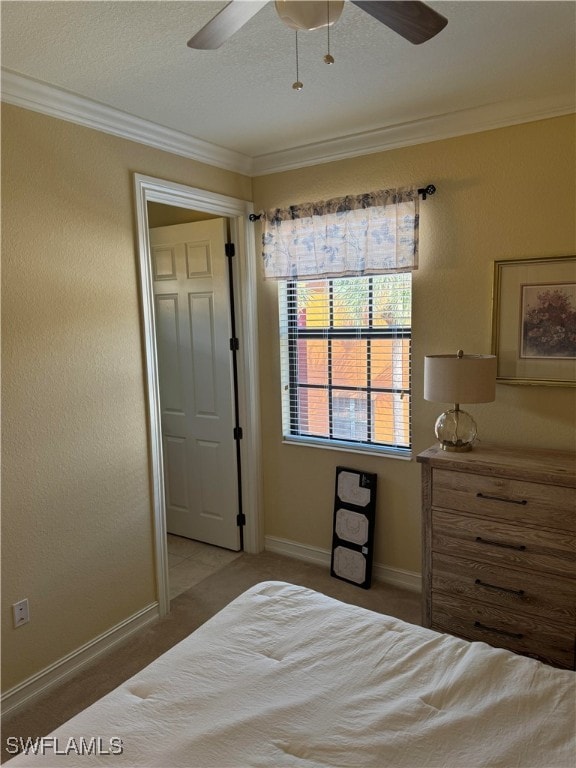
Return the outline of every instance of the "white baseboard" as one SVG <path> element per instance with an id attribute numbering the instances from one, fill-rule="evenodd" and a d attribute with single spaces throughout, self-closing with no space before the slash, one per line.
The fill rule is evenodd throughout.
<path id="1" fill-rule="evenodd" d="M 295 542 L 272 536 L 265 536 L 265 550 L 324 566 L 330 569 L 331 557 L 331 551 Z M 373 562 L 373 577 L 379 581 L 416 592 L 421 592 L 421 574 L 389 567 Z"/>
<path id="2" fill-rule="evenodd" d="M 158 603 L 153 603 L 76 650 L 6 692 L 1 698 L 2 718 L 31 703 L 36 698 L 73 675 L 101 655 L 112 649 L 116 645 L 155 619 L 159 616 Z"/>

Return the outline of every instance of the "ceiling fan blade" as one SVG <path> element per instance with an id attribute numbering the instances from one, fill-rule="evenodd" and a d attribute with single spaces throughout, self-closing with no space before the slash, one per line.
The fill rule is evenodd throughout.
<path id="1" fill-rule="evenodd" d="M 448 23 L 446 18 L 424 3 L 416 0 L 351 0 L 353 4 L 357 6 L 375 18 L 412 43 L 419 44 L 427 41 L 440 32 Z"/>
<path id="2" fill-rule="evenodd" d="M 251 19 L 266 4 L 267 0 L 232 0 L 187 42 L 188 47 L 205 50 L 218 48 Z"/>

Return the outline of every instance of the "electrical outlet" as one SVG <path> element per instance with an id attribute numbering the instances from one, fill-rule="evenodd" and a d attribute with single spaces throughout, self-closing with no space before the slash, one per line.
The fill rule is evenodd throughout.
<path id="1" fill-rule="evenodd" d="M 12 605 L 14 626 L 16 628 L 21 626 L 29 622 L 29 608 L 28 599 L 26 598 Z"/>

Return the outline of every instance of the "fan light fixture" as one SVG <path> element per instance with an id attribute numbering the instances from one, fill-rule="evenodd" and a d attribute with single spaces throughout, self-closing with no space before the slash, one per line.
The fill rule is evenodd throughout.
<path id="1" fill-rule="evenodd" d="M 455 355 L 434 355 L 425 357 L 424 378 L 424 399 L 437 402 L 451 402 L 455 404 L 453 409 L 448 410 L 439 416 L 435 424 L 435 433 L 443 451 L 467 451 L 471 449 L 477 437 L 477 427 L 472 416 L 465 411 L 460 410 L 459 403 L 482 403 L 495 401 L 496 357 L 492 355 L 465 355 L 462 349 Z"/>
<path id="2" fill-rule="evenodd" d="M 305 2 L 298 0 L 275 0 L 275 4 L 278 15 L 284 24 L 295 30 L 301 30 L 310 31 L 333 25 L 340 18 L 344 5 L 344 0 L 309 0 Z"/>

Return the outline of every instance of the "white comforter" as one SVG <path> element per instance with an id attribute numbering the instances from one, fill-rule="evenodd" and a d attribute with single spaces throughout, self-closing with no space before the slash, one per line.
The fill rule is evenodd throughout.
<path id="1" fill-rule="evenodd" d="M 258 766 L 413 768 L 514 768 L 574 768 L 576 761 L 575 728 L 575 675 L 480 643 L 470 643 L 343 603 L 301 587 L 279 582 L 265 582 L 247 591 L 198 630 L 124 684 L 59 728 L 42 748 L 44 755 L 19 755 L 9 766 L 79 766 L 220 768 Z M 87 744 L 92 751 L 122 753 L 77 755 Z"/>

